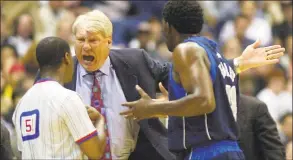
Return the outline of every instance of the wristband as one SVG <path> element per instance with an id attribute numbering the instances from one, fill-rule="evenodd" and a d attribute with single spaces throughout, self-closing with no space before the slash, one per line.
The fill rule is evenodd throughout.
<path id="1" fill-rule="evenodd" d="M 233 61 L 234 64 L 234 68 L 237 74 L 241 73 L 241 71 L 238 59 L 236 57 Z"/>

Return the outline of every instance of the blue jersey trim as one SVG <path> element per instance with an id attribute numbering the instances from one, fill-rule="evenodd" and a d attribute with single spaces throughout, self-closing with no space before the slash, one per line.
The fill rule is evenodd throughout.
<path id="1" fill-rule="evenodd" d="M 210 75 L 212 79 L 213 84 L 214 83 L 216 78 L 217 70 L 216 62 L 215 61 L 214 57 L 210 54 L 208 52 L 208 57 L 210 61 L 211 66 L 210 67 Z"/>

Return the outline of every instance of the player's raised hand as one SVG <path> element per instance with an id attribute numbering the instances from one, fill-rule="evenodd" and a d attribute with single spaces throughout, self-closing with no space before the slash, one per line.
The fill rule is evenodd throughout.
<path id="1" fill-rule="evenodd" d="M 244 71 L 249 69 L 258 67 L 270 64 L 274 64 L 279 62 L 279 58 L 283 56 L 285 51 L 285 48 L 283 48 L 279 45 L 275 45 L 264 47 L 259 47 L 261 42 L 259 39 L 252 44 L 246 47 L 241 56 L 236 58 L 237 62 L 238 61 L 240 68 L 241 71 Z"/>
<path id="2" fill-rule="evenodd" d="M 136 89 L 140 95 L 141 97 L 139 100 L 131 102 L 127 102 L 121 105 L 124 106 L 125 106 L 129 108 L 129 110 L 120 113 L 120 115 L 121 115 L 128 119 L 132 119 L 139 120 L 153 117 L 153 116 L 149 111 L 148 109 L 151 105 L 155 101 L 151 99 L 149 95 L 146 93 L 145 92 L 142 88 L 137 85 L 136 84 Z"/>

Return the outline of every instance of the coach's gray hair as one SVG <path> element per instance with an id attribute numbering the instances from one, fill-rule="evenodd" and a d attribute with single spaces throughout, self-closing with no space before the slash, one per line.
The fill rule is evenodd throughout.
<path id="1" fill-rule="evenodd" d="M 78 16 L 72 26 L 72 31 L 74 35 L 76 35 L 76 31 L 78 27 L 81 27 L 90 32 L 99 33 L 103 34 L 103 36 L 108 37 L 112 37 L 113 29 L 112 23 L 106 15 L 102 12 L 98 10 L 95 10 L 88 12 L 85 14 Z"/>

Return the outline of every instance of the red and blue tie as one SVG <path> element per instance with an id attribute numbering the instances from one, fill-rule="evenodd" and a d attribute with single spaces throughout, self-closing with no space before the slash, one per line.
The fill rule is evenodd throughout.
<path id="1" fill-rule="evenodd" d="M 105 125 L 106 141 L 106 145 L 105 152 L 101 160 L 112 160 L 110 144 L 110 139 L 107 125 L 107 121 L 105 109 L 103 103 L 103 101 L 101 95 L 101 88 L 98 80 L 95 75 L 98 72 L 94 72 L 93 75 L 93 80 L 92 93 L 91 102 L 91 106 L 97 109 L 104 117 L 105 121 Z M 100 71 L 99 73 L 101 73 Z"/>

